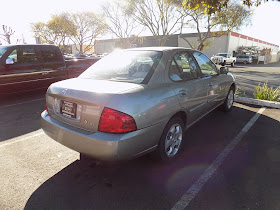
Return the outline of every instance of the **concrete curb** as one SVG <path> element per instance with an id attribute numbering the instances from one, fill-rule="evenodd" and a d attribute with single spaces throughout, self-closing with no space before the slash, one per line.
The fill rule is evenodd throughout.
<path id="1" fill-rule="evenodd" d="M 266 101 L 268 100 L 261 100 L 249 98 L 243 97 L 235 96 L 235 100 L 233 101 L 240 103 L 244 103 L 254 105 L 262 106 L 271 108 L 275 108 L 280 109 L 280 102 Z"/>

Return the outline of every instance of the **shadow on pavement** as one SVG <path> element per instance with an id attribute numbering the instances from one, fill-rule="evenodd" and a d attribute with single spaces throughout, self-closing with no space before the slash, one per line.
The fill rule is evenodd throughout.
<path id="1" fill-rule="evenodd" d="M 205 118 L 196 124 L 186 132 L 186 140 L 185 150 L 181 158 L 171 164 L 164 164 L 153 161 L 149 155 L 133 160 L 119 163 L 110 163 L 93 164 L 89 165 L 84 162 L 76 161 L 69 165 L 44 183 L 32 194 L 26 204 L 25 209 L 169 209 L 179 200 L 181 196 L 196 180 L 203 172 L 215 159 L 218 155 L 241 130 L 254 115 L 259 108 L 248 107 L 243 105 L 237 105 L 231 112 L 227 113 L 221 112 L 217 110 L 211 113 Z M 242 141 L 242 148 L 238 148 L 231 152 L 231 158 L 228 163 L 229 165 L 222 169 L 227 183 L 219 182 L 216 187 L 211 193 L 211 197 L 215 196 L 215 192 L 221 184 L 227 186 L 238 181 L 242 175 L 242 173 L 252 162 L 255 157 L 254 152 L 262 152 L 256 150 L 256 146 L 251 142 L 255 139 L 246 139 L 246 142 Z M 266 129 L 266 124 L 270 125 L 279 126 L 279 122 L 268 117 L 262 116 L 264 133 Z M 231 203 L 223 209 L 236 204 Z M 216 202 L 224 202 L 221 200 L 216 198 Z M 234 198 L 230 198 L 235 202 Z"/>

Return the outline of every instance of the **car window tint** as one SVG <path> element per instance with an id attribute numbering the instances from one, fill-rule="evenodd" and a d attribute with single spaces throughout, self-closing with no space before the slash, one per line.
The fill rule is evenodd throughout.
<path id="1" fill-rule="evenodd" d="M 38 61 L 34 48 L 19 48 L 14 50 L 13 50 L 9 56 L 8 57 L 12 59 L 15 63 L 16 64 L 26 64 L 37 63 Z"/>
<path id="2" fill-rule="evenodd" d="M 186 52 L 179 52 L 181 53 L 177 53 L 174 57 L 174 59 L 177 64 L 179 68 L 179 70 L 182 74 L 183 81 L 184 80 L 188 80 L 195 79 L 198 77 L 197 72 L 197 67 L 192 56 L 191 56 Z"/>
<path id="3" fill-rule="evenodd" d="M 57 51 L 55 49 L 49 48 L 44 48 L 46 49 L 41 49 L 41 54 L 43 58 L 43 61 L 46 62 L 55 62 L 59 61 L 59 56 L 58 58 Z"/>
<path id="4" fill-rule="evenodd" d="M 199 66 L 203 75 L 206 76 L 210 76 L 217 75 L 217 69 L 213 62 L 205 55 L 203 53 L 199 52 L 194 52 L 193 54 L 195 58 L 196 59 Z"/>

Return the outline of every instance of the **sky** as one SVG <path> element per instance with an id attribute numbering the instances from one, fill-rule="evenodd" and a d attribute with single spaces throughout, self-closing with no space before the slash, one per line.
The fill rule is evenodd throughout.
<path id="1" fill-rule="evenodd" d="M 47 22 L 53 14 L 59 14 L 63 12 L 68 12 L 72 13 L 76 12 L 89 11 L 96 12 L 100 11 L 100 5 L 106 1 L 104 0 L 50 0 L 46 1 L 30 0 L 23 1 L 21 0 L 15 0 L 11 1 L 7 1 L 1 2 L 0 17 L 0 33 L 2 33 L 2 25 L 10 26 L 16 33 L 12 36 L 12 43 L 14 44 L 17 39 L 22 39 L 22 36 L 29 44 L 35 43 L 35 39 L 32 34 L 30 24 L 38 21 Z M 280 29 L 279 24 L 280 2 L 271 0 L 254 9 L 251 25 L 247 26 L 236 32 L 271 43 L 276 44 L 280 47 Z"/>

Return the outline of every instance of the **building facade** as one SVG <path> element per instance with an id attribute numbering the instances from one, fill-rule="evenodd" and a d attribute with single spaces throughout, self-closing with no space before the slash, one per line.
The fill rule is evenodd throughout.
<path id="1" fill-rule="evenodd" d="M 210 57 L 218 53 L 230 53 L 234 55 L 238 54 L 240 52 L 240 48 L 253 48 L 259 52 L 267 48 L 271 53 L 271 62 L 279 61 L 279 46 L 262 40 L 244 35 L 232 31 L 223 33 L 224 35 L 207 39 L 207 45 L 204 49 L 203 52 Z M 198 45 L 197 39 L 199 35 L 196 33 L 191 33 L 187 34 L 177 34 L 166 37 L 166 41 L 164 46 L 182 47 L 189 48 L 196 48 Z M 123 48 L 119 43 L 118 39 L 110 39 L 108 40 L 100 40 L 96 43 L 95 48 L 95 53 L 108 53 L 112 52 L 115 48 Z M 148 36 L 146 37 L 139 37 L 136 39 L 130 39 L 131 41 L 129 47 L 144 47 L 159 46 L 158 41 L 160 37 Z M 165 38 L 161 35 L 162 39 Z"/>

